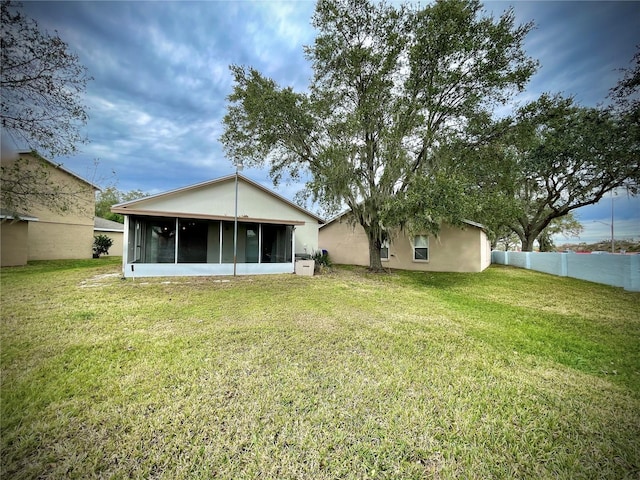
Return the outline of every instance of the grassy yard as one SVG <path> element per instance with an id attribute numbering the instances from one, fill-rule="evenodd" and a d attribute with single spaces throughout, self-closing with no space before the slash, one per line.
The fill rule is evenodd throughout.
<path id="1" fill-rule="evenodd" d="M 1 405 L 1 478 L 329 479 L 520 478 L 640 478 L 640 294 L 586 282 L 496 266 L 480 274 L 425 274 L 401 272 L 373 276 L 361 269 L 345 268 L 317 277 L 274 276 L 121 280 L 118 259 L 42 263 L 2 270 Z"/>

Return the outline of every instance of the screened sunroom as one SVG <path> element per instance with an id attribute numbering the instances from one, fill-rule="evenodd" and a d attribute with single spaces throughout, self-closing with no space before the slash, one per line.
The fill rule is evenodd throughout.
<path id="1" fill-rule="evenodd" d="M 294 225 L 241 222 L 237 223 L 237 246 L 234 241 L 235 226 L 234 221 L 159 217 L 135 216 L 128 219 L 128 240 L 127 263 L 138 266 L 138 275 L 153 271 L 156 275 L 223 274 L 233 274 L 234 250 L 237 273 L 285 273 L 290 271 L 293 260 Z M 178 268 L 167 268 L 167 264 L 190 264 L 190 266 Z M 269 264 L 261 268 L 253 268 L 256 265 Z M 135 276 L 136 267 L 130 270 Z"/>
<path id="2" fill-rule="evenodd" d="M 256 274 L 267 273 L 293 273 L 296 254 L 310 254 L 317 249 L 318 228 L 322 220 L 296 205 L 242 176 L 238 177 L 237 210 L 235 214 L 235 175 L 217 180 L 114 206 L 111 210 L 125 215 L 125 232 L 123 258 L 123 269 L 125 277 Z"/>

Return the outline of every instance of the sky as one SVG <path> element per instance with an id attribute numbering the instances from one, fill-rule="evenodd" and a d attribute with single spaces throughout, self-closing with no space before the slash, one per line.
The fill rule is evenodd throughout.
<path id="1" fill-rule="evenodd" d="M 85 130 L 90 142 L 75 157 L 51 159 L 102 187 L 113 186 L 124 192 L 139 190 L 151 194 L 179 188 L 233 173 L 236 169 L 225 156 L 219 139 L 223 131 L 222 121 L 233 85 L 229 65 L 252 66 L 281 85 L 304 91 L 312 74 L 310 63 L 304 58 L 303 46 L 312 44 L 316 34 L 310 23 L 316 3 L 309 1 L 235 1 L 81 2 L 23 2 L 23 11 L 51 34 L 55 30 L 93 76 L 84 98 L 90 117 Z M 525 41 L 526 52 L 541 63 L 525 92 L 513 101 L 513 106 L 534 99 L 544 92 L 571 94 L 580 105 L 593 106 L 603 103 L 620 76 L 618 69 L 628 67 L 640 41 L 640 1 L 614 2 L 541 1 L 503 2 L 484 2 L 485 9 L 496 16 L 512 5 L 518 24 L 532 22 L 536 25 Z M 556 243 L 597 241 L 610 238 L 611 205 L 613 201 L 615 238 L 640 238 L 640 197 L 631 198 L 622 192 L 595 205 L 575 211 L 585 230 L 578 238 L 556 237 Z M 245 169 L 243 174 L 291 200 L 302 184 L 283 184 L 274 189 L 266 167 Z"/>

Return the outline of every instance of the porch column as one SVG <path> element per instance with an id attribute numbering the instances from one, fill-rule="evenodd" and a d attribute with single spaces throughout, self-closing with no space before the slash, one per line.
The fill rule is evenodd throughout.
<path id="1" fill-rule="evenodd" d="M 123 277 L 125 272 L 126 266 L 128 262 L 129 240 L 129 226 L 130 222 L 129 219 L 129 215 L 124 215 L 124 221 L 123 242 L 122 263 L 122 267 Z"/>
<path id="2" fill-rule="evenodd" d="M 292 266 L 294 273 L 295 271 L 295 254 L 296 256 L 295 247 L 295 234 L 296 226 L 292 226 L 291 250 L 292 256 Z"/>

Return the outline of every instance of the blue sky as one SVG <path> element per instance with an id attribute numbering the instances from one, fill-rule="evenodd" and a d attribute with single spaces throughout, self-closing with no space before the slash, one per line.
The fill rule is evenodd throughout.
<path id="1" fill-rule="evenodd" d="M 90 117 L 86 130 L 90 143 L 75 157 L 56 159 L 75 172 L 103 186 L 114 184 L 122 192 L 137 189 L 153 194 L 233 173 L 234 169 L 219 143 L 227 96 L 233 89 L 229 64 L 250 65 L 282 84 L 304 91 L 312 72 L 303 54 L 303 45 L 311 45 L 315 35 L 310 23 L 315 3 L 310 1 L 104 2 L 48 2 L 24 2 L 24 11 L 49 32 L 56 30 L 94 77 L 85 95 Z M 558 92 L 571 95 L 582 105 L 594 106 L 605 101 L 608 91 L 619 79 L 619 68 L 628 67 L 640 41 L 640 2 L 494 2 L 483 4 L 497 16 L 512 4 L 518 24 L 533 21 L 536 26 L 524 44 L 529 55 L 540 61 L 540 68 L 523 94 L 514 103 L 535 99 L 543 92 Z M 640 238 L 640 199 L 621 194 L 614 198 L 614 225 L 617 238 Z M 611 197 L 597 205 L 576 211 L 586 230 L 576 241 L 595 241 L 610 237 Z M 244 174 L 268 187 L 273 188 L 266 169 L 246 169 Z M 281 185 L 276 191 L 291 199 L 301 185 Z"/>

